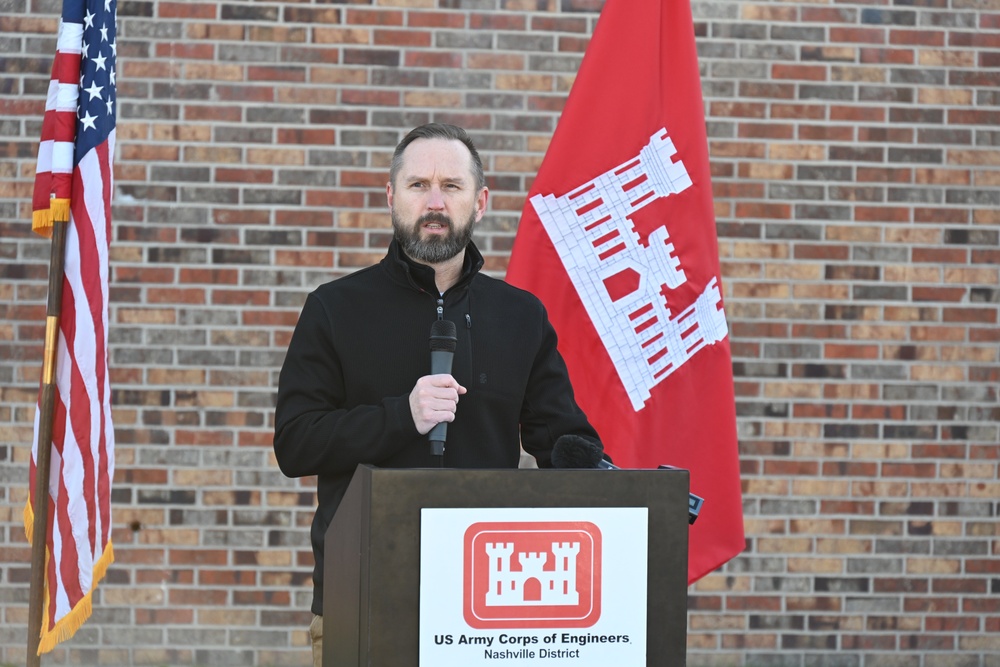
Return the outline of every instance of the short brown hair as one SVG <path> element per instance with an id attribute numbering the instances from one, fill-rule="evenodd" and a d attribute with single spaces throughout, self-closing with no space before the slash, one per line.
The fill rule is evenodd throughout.
<path id="1" fill-rule="evenodd" d="M 390 183 L 394 185 L 396 177 L 402 166 L 402 155 L 406 148 L 414 141 L 418 139 L 431 139 L 436 138 L 459 141 L 469 150 L 473 164 L 473 174 L 479 191 L 486 186 L 482 161 L 474 144 L 466 131 L 462 128 L 454 125 L 438 123 L 430 123 L 413 128 L 400 142 L 394 150 L 389 173 Z"/>

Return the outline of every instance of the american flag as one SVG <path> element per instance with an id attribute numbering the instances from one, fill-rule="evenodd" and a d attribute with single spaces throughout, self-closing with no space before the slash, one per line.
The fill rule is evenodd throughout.
<path id="1" fill-rule="evenodd" d="M 35 434 L 30 467 L 30 491 L 24 519 L 30 541 L 35 517 L 33 500 L 37 483 L 48 484 L 49 498 L 44 609 L 38 653 L 50 651 L 59 641 L 70 638 L 90 614 L 92 592 L 112 561 L 110 501 L 114 462 L 114 442 L 108 374 L 108 254 L 111 232 L 112 165 L 115 139 L 116 95 L 116 0 L 64 0 L 40 143 L 33 201 L 33 229 L 48 236 L 54 220 L 67 221 L 62 303 L 59 316 L 54 380 L 56 393 L 51 443 L 39 443 L 40 409 L 36 411 Z M 38 446 L 51 446 L 51 472 L 48 480 L 35 480 Z"/>

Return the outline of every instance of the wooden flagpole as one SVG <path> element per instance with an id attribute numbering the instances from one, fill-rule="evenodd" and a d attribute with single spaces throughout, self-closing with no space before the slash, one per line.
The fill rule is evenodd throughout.
<path id="1" fill-rule="evenodd" d="M 52 441 L 56 394 L 56 363 L 64 274 L 65 251 L 68 220 L 53 220 L 42 375 L 38 443 L 36 457 L 35 491 L 33 507 L 32 543 L 27 652 L 27 667 L 39 667 L 41 658 L 38 654 L 43 618 L 45 587 L 49 491 Z"/>

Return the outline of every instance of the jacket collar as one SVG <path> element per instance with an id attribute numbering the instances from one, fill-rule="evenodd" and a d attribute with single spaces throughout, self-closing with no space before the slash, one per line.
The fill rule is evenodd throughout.
<path id="1" fill-rule="evenodd" d="M 381 263 L 390 276 L 398 282 L 402 282 L 416 289 L 433 294 L 437 294 L 437 289 L 434 278 L 434 270 L 429 266 L 415 262 L 403 252 L 397 241 L 393 239 L 390 244 L 386 256 Z M 466 247 L 462 273 L 458 281 L 449 291 L 466 288 L 473 278 L 481 269 L 484 264 L 483 256 L 474 243 L 470 241 Z"/>

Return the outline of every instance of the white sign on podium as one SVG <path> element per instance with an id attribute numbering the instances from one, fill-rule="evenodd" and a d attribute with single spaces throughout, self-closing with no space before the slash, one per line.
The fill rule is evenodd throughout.
<path id="1" fill-rule="evenodd" d="M 470 667 L 481 665 L 512 667 L 535 667 L 552 659 L 570 667 L 640 667 L 646 665 L 647 545 L 648 512 L 646 508 L 426 508 L 421 510 L 419 667 Z"/>

